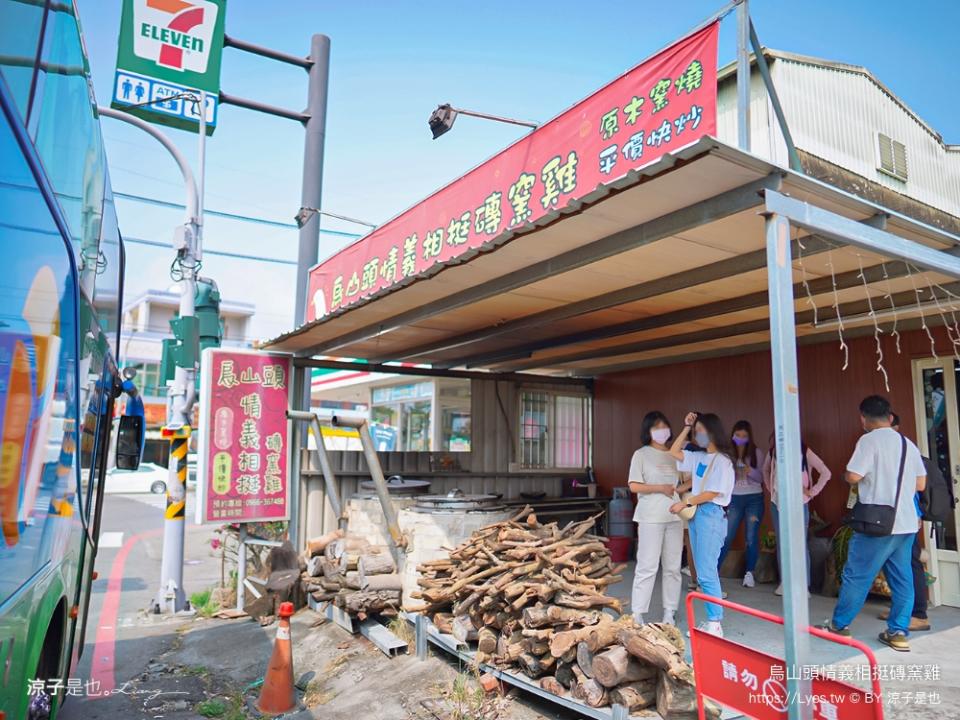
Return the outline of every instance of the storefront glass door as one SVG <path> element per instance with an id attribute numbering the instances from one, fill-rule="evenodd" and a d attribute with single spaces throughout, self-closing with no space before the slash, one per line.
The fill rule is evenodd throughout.
<path id="1" fill-rule="evenodd" d="M 957 389 L 960 364 L 952 358 L 914 360 L 913 375 L 918 444 L 923 455 L 935 461 L 945 477 L 953 481 L 955 495 L 960 477 L 960 418 Z M 937 531 L 931 544 L 929 523 L 925 523 L 925 534 L 931 554 L 928 570 L 938 579 L 933 587 L 933 603 L 960 607 L 960 553 L 958 549 L 958 508 L 953 517 Z"/>

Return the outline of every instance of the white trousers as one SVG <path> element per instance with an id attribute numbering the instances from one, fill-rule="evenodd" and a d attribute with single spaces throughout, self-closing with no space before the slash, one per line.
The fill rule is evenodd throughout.
<path id="1" fill-rule="evenodd" d="M 662 566 L 662 603 L 664 611 L 677 612 L 682 586 L 681 571 L 681 557 L 684 545 L 683 538 L 683 522 L 676 521 L 663 523 L 638 523 L 638 537 L 636 567 L 632 591 L 631 609 L 634 614 L 643 614 L 648 612 L 658 569 Z"/>

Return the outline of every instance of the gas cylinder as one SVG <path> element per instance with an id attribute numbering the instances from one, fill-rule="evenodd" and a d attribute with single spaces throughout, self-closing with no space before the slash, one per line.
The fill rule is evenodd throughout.
<path id="1" fill-rule="evenodd" d="M 609 508 L 609 523 L 608 534 L 612 537 L 633 537 L 634 531 L 633 514 L 634 510 L 628 488 L 614 488 L 613 495 Z"/>

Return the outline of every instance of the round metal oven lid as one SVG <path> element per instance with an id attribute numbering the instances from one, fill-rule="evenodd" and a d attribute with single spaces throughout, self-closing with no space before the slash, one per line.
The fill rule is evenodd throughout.
<path id="1" fill-rule="evenodd" d="M 391 495 L 411 495 L 428 490 L 431 485 L 430 481 L 426 480 L 407 478 L 395 475 L 387 479 L 387 489 Z M 365 480 L 360 483 L 360 488 L 365 491 L 376 491 L 375 483 L 371 480 Z"/>
<path id="2" fill-rule="evenodd" d="M 487 511 L 501 509 L 500 496 L 489 494 L 476 494 L 468 495 L 455 488 L 445 495 L 421 495 L 416 497 L 416 509 L 420 510 L 449 511 L 453 510 L 464 511 L 476 511 L 480 510 Z"/>

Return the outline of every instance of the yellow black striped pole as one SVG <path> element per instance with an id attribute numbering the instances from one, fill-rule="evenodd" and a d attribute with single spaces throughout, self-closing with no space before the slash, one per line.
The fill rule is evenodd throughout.
<path id="1" fill-rule="evenodd" d="M 185 516 L 185 492 L 187 477 L 187 458 L 189 439 L 189 428 L 185 434 L 179 434 L 171 439 L 171 462 L 176 462 L 176 468 L 181 490 L 180 499 L 175 499 L 168 486 L 166 497 L 166 503 L 165 518 L 169 520 L 183 520 Z"/>

